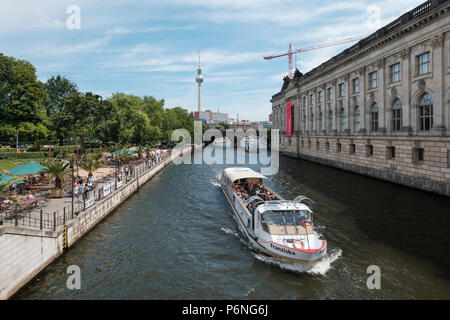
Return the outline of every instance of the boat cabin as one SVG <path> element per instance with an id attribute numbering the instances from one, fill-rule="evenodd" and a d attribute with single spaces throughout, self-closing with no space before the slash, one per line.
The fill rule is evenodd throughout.
<path id="1" fill-rule="evenodd" d="M 304 235 L 313 233 L 312 212 L 306 209 L 294 210 L 287 209 L 285 210 L 263 210 L 260 214 L 261 227 L 263 231 L 272 235 Z"/>

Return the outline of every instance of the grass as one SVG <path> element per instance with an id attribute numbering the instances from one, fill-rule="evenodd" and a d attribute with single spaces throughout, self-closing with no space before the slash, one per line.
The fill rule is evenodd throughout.
<path id="1" fill-rule="evenodd" d="M 7 170 L 26 163 L 33 161 L 38 163 L 43 159 L 0 159 L 0 172 L 2 172 L 5 170 Z"/>

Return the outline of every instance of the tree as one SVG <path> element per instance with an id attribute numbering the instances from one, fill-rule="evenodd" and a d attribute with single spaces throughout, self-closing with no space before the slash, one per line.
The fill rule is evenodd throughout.
<path id="1" fill-rule="evenodd" d="M 64 177 L 70 174 L 71 171 L 69 167 L 70 163 L 65 163 L 62 161 L 53 161 L 53 162 L 49 164 L 47 168 L 43 170 L 43 174 L 48 174 L 53 177 L 55 178 L 55 188 L 58 189 L 62 189 L 62 182 L 64 181 Z"/>
<path id="2" fill-rule="evenodd" d="M 89 176 L 91 176 L 94 171 L 102 167 L 102 163 L 94 158 L 94 156 L 92 156 L 84 159 L 80 164 L 80 166 L 84 169 L 88 171 Z"/>
<path id="3" fill-rule="evenodd" d="M 14 142 L 16 137 L 16 132 L 21 124 L 28 123 L 22 126 L 22 141 L 32 143 L 39 139 L 44 139 L 48 136 L 48 131 L 44 129 L 48 124 L 48 120 L 45 108 L 45 104 L 49 97 L 43 88 L 43 84 L 37 79 L 35 67 L 27 61 L 14 59 L 0 54 L 0 113 L 2 116 L 0 119 L 0 141 L 7 142 Z"/>
<path id="4" fill-rule="evenodd" d="M 11 177 L 7 182 L 0 183 L 0 198 L 5 199 L 11 200 L 15 202 L 17 202 L 15 198 L 11 197 L 10 197 L 9 193 L 11 185 L 12 185 L 21 181 L 19 178 L 15 177 Z M 2 173 L 0 173 L 0 181 L 7 175 L 3 173 Z"/>
<path id="5" fill-rule="evenodd" d="M 78 89 L 75 83 L 59 75 L 49 78 L 44 85 L 44 90 L 48 93 L 49 98 L 46 104 L 46 109 L 47 115 L 50 120 L 50 128 L 58 140 L 60 145 L 64 145 L 64 139 L 68 136 L 71 118 L 66 107 L 67 105 L 64 99 L 78 93 Z"/>
<path id="6" fill-rule="evenodd" d="M 144 102 L 141 98 L 133 95 L 129 95 L 122 93 L 115 93 L 109 100 L 113 108 L 113 125 L 116 132 L 117 132 L 116 141 L 122 143 L 145 144 L 155 139 L 154 134 L 159 134 L 158 130 L 152 127 L 149 119 L 143 108 Z"/>
<path id="7" fill-rule="evenodd" d="M 90 92 L 84 93 L 75 92 L 63 98 L 64 107 L 67 113 L 68 121 L 69 135 L 75 140 L 79 141 L 81 145 L 81 152 L 84 153 L 86 139 L 92 140 L 95 131 L 96 119 L 101 118 L 101 112 L 102 97 Z"/>

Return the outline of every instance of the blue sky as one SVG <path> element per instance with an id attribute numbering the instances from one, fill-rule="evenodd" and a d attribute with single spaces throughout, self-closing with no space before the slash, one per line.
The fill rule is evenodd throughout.
<path id="1" fill-rule="evenodd" d="M 349 37 L 368 35 L 424 1 L 420 0 L 335 1 L 249 0 L 225 0 L 158 1 L 150 0 L 39 0 L 0 0 L 0 53 L 29 61 L 37 68 L 39 80 L 44 81 L 52 75 L 60 74 L 76 82 L 81 91 L 92 91 L 106 97 L 115 92 L 124 92 L 139 95 L 152 95 L 159 99 L 165 99 L 167 107 L 179 106 L 192 111 L 197 107 L 197 91 L 195 79 L 198 57 L 198 44 L 200 40 L 204 81 L 202 88 L 203 108 L 229 113 L 230 117 L 250 120 L 267 120 L 271 110 L 270 97 L 281 89 L 283 76 L 289 71 L 287 57 L 265 62 L 263 56 L 287 52 L 289 42 L 297 49 Z M 348 44 L 304 53 L 297 56 L 298 68 L 304 73 L 353 44 Z M 81 15 L 80 29 L 68 29 L 66 22 L 71 14 L 66 11 L 70 5 L 79 6 Z"/>

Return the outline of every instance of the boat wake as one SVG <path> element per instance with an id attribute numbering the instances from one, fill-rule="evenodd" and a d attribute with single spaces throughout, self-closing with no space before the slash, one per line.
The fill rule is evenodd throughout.
<path id="1" fill-rule="evenodd" d="M 227 234 L 233 235 L 238 238 L 245 247 L 251 251 L 255 258 L 262 262 L 269 264 L 274 265 L 282 269 L 298 273 L 307 273 L 313 275 L 319 275 L 323 276 L 332 268 L 332 264 L 341 257 L 342 253 L 341 249 L 330 250 L 323 258 L 317 261 L 308 263 L 304 262 L 289 263 L 267 255 L 258 250 L 254 247 L 251 244 L 245 237 L 241 236 L 238 232 L 225 227 L 221 227 L 221 231 Z"/>
<path id="2" fill-rule="evenodd" d="M 221 185 L 219 183 L 212 181 L 210 181 L 210 184 L 216 187 L 220 187 Z"/>
<path id="3" fill-rule="evenodd" d="M 283 261 L 281 261 L 273 257 L 268 256 L 262 253 L 254 253 L 255 258 L 262 262 L 277 266 L 283 269 L 294 272 L 299 273 L 306 273 L 314 275 L 325 275 L 331 268 L 332 263 L 336 261 L 342 254 L 342 249 L 338 249 L 333 252 L 329 252 L 326 256 L 319 260 L 314 262 L 308 263 L 290 263 Z"/>
<path id="4" fill-rule="evenodd" d="M 239 237 L 239 235 L 237 234 L 238 233 L 228 228 L 222 227 L 221 226 L 221 231 L 227 234 L 229 234 L 233 235 L 237 237 Z"/>

